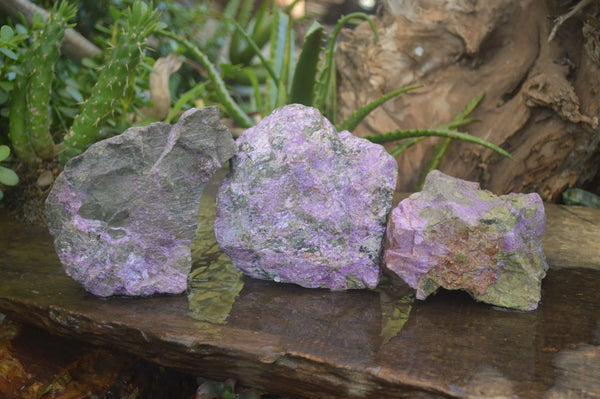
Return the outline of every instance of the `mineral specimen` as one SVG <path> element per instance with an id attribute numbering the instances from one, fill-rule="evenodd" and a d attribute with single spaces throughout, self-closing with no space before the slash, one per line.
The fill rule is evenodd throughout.
<path id="1" fill-rule="evenodd" d="M 218 168 L 235 153 L 235 144 L 228 129 L 220 124 L 218 107 L 188 110 L 175 125 L 154 123 L 144 127 L 131 128 L 122 134 L 91 145 L 85 153 L 70 160 L 57 180 L 47 200 L 46 208 L 49 230 L 55 238 L 55 247 L 66 272 L 92 293 L 99 296 L 122 295 L 143 296 L 159 293 L 182 293 L 186 288 L 187 276 L 191 267 L 190 242 L 195 233 L 198 208 L 204 185 Z"/>
<path id="2" fill-rule="evenodd" d="M 311 288 L 320 287 L 336 290 L 370 287 L 378 285 L 380 273 L 379 265 L 383 238 L 397 176 L 396 162 L 381 146 L 356 137 L 346 131 L 336 132 L 335 127 L 314 108 L 293 104 L 276 110 L 256 126 L 245 131 L 237 140 L 238 152 L 231 162 L 231 171 L 220 188 L 217 199 L 217 211 L 215 230 L 217 241 L 236 266 L 252 277 L 292 283 Z"/>
<path id="3" fill-rule="evenodd" d="M 467 291 L 474 299 L 503 307 L 524 310 L 536 310 L 541 296 L 541 282 L 545 275 L 547 267 L 542 247 L 542 236 L 545 226 L 545 215 L 542 201 L 537 194 L 511 194 L 499 197 L 487 191 L 479 190 L 479 184 L 454 178 L 433 170 L 428 176 L 422 192 L 411 195 L 392 210 L 387 233 L 387 246 L 384 257 L 387 268 L 399 275 L 406 283 L 417 290 L 416 295 L 418 299 L 424 299 L 441 287 L 452 290 L 459 289 Z"/>

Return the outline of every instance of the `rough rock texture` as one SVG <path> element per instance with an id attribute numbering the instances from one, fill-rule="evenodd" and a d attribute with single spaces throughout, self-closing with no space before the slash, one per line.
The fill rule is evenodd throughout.
<path id="1" fill-rule="evenodd" d="M 55 184 L 47 200 L 47 218 L 50 231 L 55 238 L 55 247 L 66 272 L 92 293 L 99 296 L 122 295 L 149 295 L 157 293 L 182 293 L 186 288 L 187 276 L 191 267 L 190 243 L 196 228 L 198 208 L 204 185 L 218 168 L 235 153 L 235 144 L 228 129 L 220 124 L 218 107 L 188 110 L 175 125 L 154 123 L 144 127 L 132 128 L 120 135 L 94 144 L 84 153 L 68 162 Z"/>
<path id="2" fill-rule="evenodd" d="M 337 290 L 377 286 L 380 273 L 379 264 L 384 231 L 396 181 L 397 167 L 395 160 L 380 146 L 358 138 L 346 131 L 337 133 L 334 127 L 316 109 L 296 104 L 278 109 L 256 126 L 245 131 L 237 141 L 238 153 L 232 160 L 232 171 L 224 181 L 218 193 L 215 233 L 220 246 L 232 259 L 236 266 L 252 277 L 294 283 L 307 287 L 322 287 Z"/>
<path id="3" fill-rule="evenodd" d="M 417 290 L 417 299 L 423 299 L 441 287 L 448 289 L 462 289 L 468 292 L 477 300 L 504 307 L 525 310 L 536 309 L 540 300 L 541 281 L 548 269 L 542 247 L 542 236 L 545 226 L 545 216 L 543 204 L 538 194 L 511 194 L 499 197 L 487 191 L 479 190 L 479 184 L 450 177 L 438 171 L 432 171 L 428 176 L 422 192 L 413 194 L 392 210 L 388 229 L 385 262 L 388 268 L 397 274 L 408 284 Z"/>

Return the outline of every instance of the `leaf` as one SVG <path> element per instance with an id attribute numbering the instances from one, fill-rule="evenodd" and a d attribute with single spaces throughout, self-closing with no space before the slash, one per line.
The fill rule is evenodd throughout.
<path id="1" fill-rule="evenodd" d="M 249 31 L 255 21 L 249 22 L 254 4 L 254 0 L 250 0 L 242 3 L 240 10 L 237 16 L 230 14 L 229 19 L 235 17 L 233 21 L 243 29 L 234 31 L 231 35 L 229 47 L 229 57 L 232 64 L 241 64 L 246 65 L 250 63 L 253 54 L 248 57 L 241 56 L 248 47 L 242 40 L 242 32 Z"/>
<path id="2" fill-rule="evenodd" d="M 216 68 L 206 55 L 193 44 L 189 41 L 178 36 L 170 31 L 164 30 L 158 30 L 153 33 L 155 33 L 171 39 L 179 43 L 189 51 L 194 57 L 207 71 L 209 79 L 214 87 L 220 102 L 230 115 L 241 127 L 246 128 L 251 127 L 254 123 L 235 101 L 227 90 L 226 86 Z"/>
<path id="3" fill-rule="evenodd" d="M 433 170 L 438 168 L 449 147 L 451 140 L 450 138 L 444 138 L 438 143 L 434 149 L 434 153 L 430 157 L 426 166 L 422 172 L 418 183 L 414 190 L 419 192 L 423 188 L 427 175 Z M 437 128 L 449 128 L 450 125 L 454 129 L 460 126 L 476 121 L 471 118 L 467 118 L 472 111 L 477 107 L 479 103 L 483 100 L 485 93 L 483 93 L 471 99 L 465 106 L 461 112 L 453 118 L 451 122 Z"/>
<path id="4" fill-rule="evenodd" d="M 83 97 L 79 91 L 75 88 L 71 86 L 67 85 L 65 88 L 65 91 L 75 100 L 80 103 L 81 103 L 84 101 Z"/>
<path id="5" fill-rule="evenodd" d="M 233 21 L 234 26 L 237 32 L 239 32 L 246 41 L 254 53 L 260 60 L 262 64 L 265 68 L 273 80 L 273 81 L 278 83 L 279 79 L 272 67 L 270 62 L 264 57 L 260 48 L 241 26 L 237 22 Z M 241 64 L 245 64 L 244 62 L 238 62 Z"/>
<path id="6" fill-rule="evenodd" d="M 309 106 L 312 106 L 315 92 L 315 87 L 318 64 L 323 42 L 324 28 L 321 24 L 315 21 L 311 26 L 305 36 L 305 41 L 296 65 L 296 72 L 293 79 L 290 95 L 290 103 L 297 103 Z"/>
<path id="7" fill-rule="evenodd" d="M 178 100 L 175 104 L 167 117 L 164 122 L 169 124 L 175 117 L 183 108 L 186 103 L 191 103 L 196 98 L 202 97 L 202 93 L 204 93 L 206 89 L 208 82 L 202 82 L 197 84 L 189 90 L 180 96 Z"/>
<path id="8" fill-rule="evenodd" d="M 14 34 L 14 33 L 11 27 L 7 25 L 3 25 L 0 29 L 0 40 L 4 42 L 8 42 L 13 38 Z"/>
<path id="9" fill-rule="evenodd" d="M 206 381 L 199 386 L 196 392 L 195 399 L 209 399 L 220 398 L 223 392 L 223 383 L 214 381 Z"/>
<path id="10" fill-rule="evenodd" d="M 280 107 L 289 103 L 288 87 L 289 83 L 289 78 L 293 64 L 292 60 L 294 48 L 293 43 L 293 35 L 291 19 L 287 14 L 282 13 L 286 18 L 285 43 L 283 49 L 283 55 L 279 79 L 279 83 L 277 91 L 277 96 L 276 107 Z"/>
<path id="11" fill-rule="evenodd" d="M 6 56 L 7 57 L 13 60 L 18 60 L 18 55 L 13 51 L 6 47 L 0 47 L 0 52 Z"/>
<path id="12" fill-rule="evenodd" d="M 263 103 L 262 94 L 260 90 L 259 82 L 255 72 L 249 68 L 244 68 L 244 71 L 247 75 L 253 88 L 254 97 L 255 103 L 256 101 L 256 106 L 261 116 L 265 116 L 267 111 L 263 109 Z"/>
<path id="13" fill-rule="evenodd" d="M 335 69 L 335 47 L 337 38 L 343 26 L 349 21 L 357 18 L 366 20 L 373 30 L 376 43 L 378 39 L 378 36 L 375 24 L 367 14 L 359 12 L 355 12 L 342 17 L 337 22 L 328 40 L 328 45 L 325 51 L 324 62 L 318 78 L 317 89 L 317 94 L 314 106 L 318 109 L 331 120 L 333 121 L 337 113 L 335 109 L 337 102 L 337 95 L 334 81 L 336 76 Z"/>
<path id="14" fill-rule="evenodd" d="M 33 23 L 34 27 L 43 25 L 44 21 L 44 17 L 41 13 L 37 12 L 36 12 L 33 17 Z"/>
<path id="15" fill-rule="evenodd" d="M 398 130 L 380 134 L 365 136 L 365 138 L 375 143 L 383 143 L 406 138 L 419 137 L 426 137 L 433 136 L 446 137 L 463 140 L 463 141 L 478 144 L 490 149 L 512 160 L 513 158 L 510 154 L 501 148 L 487 141 L 471 135 L 453 130 L 443 129 L 412 129 L 408 130 Z"/>
<path id="16" fill-rule="evenodd" d="M 277 1 L 273 0 L 272 3 L 273 22 L 271 26 L 270 45 L 269 53 L 271 65 L 278 75 L 277 80 L 267 80 L 266 85 L 265 101 L 266 107 L 270 110 L 276 108 L 278 97 L 278 90 L 281 86 L 280 81 L 280 77 L 282 72 L 282 68 L 285 49 L 287 26 L 289 16 L 281 11 L 278 7 Z"/>
<path id="17" fill-rule="evenodd" d="M 8 158 L 10 154 L 10 149 L 8 146 L 4 145 L 0 145 L 0 161 L 2 161 Z"/>
<path id="18" fill-rule="evenodd" d="M 356 127 L 370 112 L 378 107 L 390 99 L 399 95 L 400 94 L 422 87 L 423 86 L 417 85 L 409 86 L 399 89 L 395 90 L 380 97 L 363 106 L 354 112 L 346 119 L 342 123 L 337 126 L 337 131 L 347 130 L 352 132 Z"/>
<path id="19" fill-rule="evenodd" d="M 0 183 L 5 184 L 3 185 L 13 186 L 19 183 L 19 179 L 15 172 L 10 169 L 6 168 L 7 167 L 0 166 Z"/>
<path id="20" fill-rule="evenodd" d="M 426 136 L 422 137 L 416 137 L 404 139 L 400 140 L 393 149 L 389 151 L 392 156 L 395 157 L 399 155 L 409 148 L 427 138 Z"/>

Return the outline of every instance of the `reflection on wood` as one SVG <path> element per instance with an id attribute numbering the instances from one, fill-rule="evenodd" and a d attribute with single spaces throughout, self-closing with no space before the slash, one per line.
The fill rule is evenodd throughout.
<path id="1" fill-rule="evenodd" d="M 235 300 L 243 287 L 242 272 L 234 266 L 230 258 L 222 252 L 217 244 L 213 228 L 216 210 L 216 205 L 214 196 L 205 195 L 201 200 L 196 237 L 192 244 L 192 270 L 188 278 L 188 293 L 189 309 L 193 317 L 199 320 L 215 323 L 224 323 L 227 318 Z"/>
<path id="2" fill-rule="evenodd" d="M 412 292 L 399 285 L 382 286 L 382 292 L 364 290 L 341 292 L 303 288 L 298 286 L 247 279 L 224 324 L 213 324 L 190 318 L 186 296 L 99 299 L 87 293 L 64 273 L 54 252 L 50 236 L 43 230 L 25 226 L 0 215 L 0 241 L 3 247 L 0 263 L 0 311 L 14 319 L 41 327 L 52 333 L 105 345 L 137 355 L 162 365 L 173 367 L 220 381 L 232 377 L 244 385 L 277 394 L 301 398 L 380 397 L 476 397 L 496 395 L 536 398 L 568 392 L 600 392 L 600 381 L 589 376 L 598 376 L 597 347 L 600 343 L 600 258 L 598 254 L 598 229 L 600 211 L 558 206 L 547 206 L 548 226 L 545 238 L 545 246 L 550 269 L 542 287 L 542 303 L 537 311 L 524 313 L 502 311 L 474 301 L 465 293 L 442 291 L 425 301 L 405 302 L 401 299 Z"/>

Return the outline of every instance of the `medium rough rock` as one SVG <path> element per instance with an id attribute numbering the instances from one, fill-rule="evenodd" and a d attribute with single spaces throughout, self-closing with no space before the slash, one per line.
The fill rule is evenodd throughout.
<path id="1" fill-rule="evenodd" d="M 219 189 L 215 233 L 220 246 L 232 259 L 236 266 L 252 277 L 293 283 L 312 288 L 321 287 L 335 290 L 374 287 L 378 284 L 380 273 L 379 267 L 383 236 L 397 178 L 397 166 L 395 160 L 380 146 L 358 138 L 346 131 L 337 133 L 334 126 L 314 108 L 293 104 L 276 110 L 256 126 L 245 131 L 237 141 L 238 153 L 232 160 L 232 170 Z"/>
<path id="2" fill-rule="evenodd" d="M 416 193 L 404 200 L 392 211 L 387 234 L 387 246 L 384 257 L 387 268 L 399 275 L 406 283 L 417 290 L 417 299 L 424 299 L 441 287 L 448 289 L 463 289 L 477 300 L 504 307 L 525 310 L 536 310 L 541 296 L 541 282 L 545 275 L 547 266 L 542 247 L 542 236 L 545 226 L 545 216 L 543 204 L 538 194 L 511 194 L 498 197 L 488 191 L 479 190 L 479 184 L 451 177 L 433 170 L 428 176 L 422 192 Z"/>
<path id="3" fill-rule="evenodd" d="M 198 207 L 204 186 L 216 170 L 235 153 L 235 144 L 228 129 L 220 124 L 218 107 L 188 110 L 175 125 L 154 123 L 144 127 L 131 128 L 120 135 L 94 144 L 83 154 L 70 160 L 57 180 L 47 200 L 46 207 L 49 230 L 55 238 L 55 247 L 66 272 L 93 294 L 101 296 L 120 295 L 144 296 L 159 293 L 181 293 L 186 289 L 187 277 L 191 267 L 190 243 L 196 228 Z"/>

